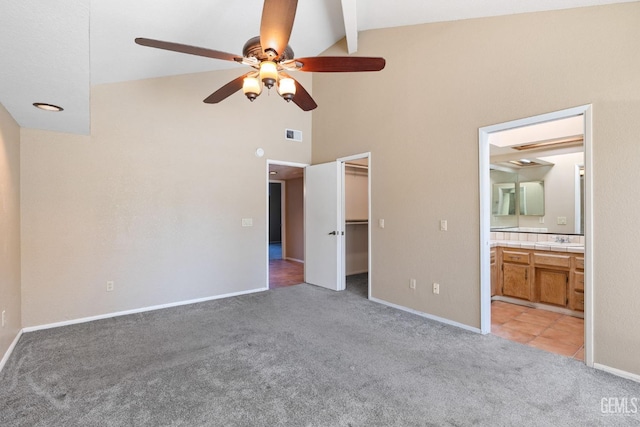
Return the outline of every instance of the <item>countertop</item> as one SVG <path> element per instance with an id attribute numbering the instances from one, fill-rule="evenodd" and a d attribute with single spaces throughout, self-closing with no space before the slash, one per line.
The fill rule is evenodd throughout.
<path id="1" fill-rule="evenodd" d="M 580 243 L 570 243 L 548 242 L 534 242 L 524 241 L 502 240 L 492 240 L 490 247 L 503 247 L 527 249 L 561 252 L 584 253 L 584 244 Z"/>

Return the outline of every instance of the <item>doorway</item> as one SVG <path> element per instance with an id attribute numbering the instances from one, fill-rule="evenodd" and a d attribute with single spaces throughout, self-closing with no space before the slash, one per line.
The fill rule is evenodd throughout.
<path id="1" fill-rule="evenodd" d="M 525 310 L 540 308 L 535 305 L 546 298 L 551 299 L 556 306 L 546 311 L 555 323 L 560 315 L 565 315 L 579 304 L 584 304 L 584 361 L 589 366 L 593 366 L 593 309 L 592 257 L 593 250 L 592 217 L 592 193 L 591 160 L 592 156 L 591 107 L 587 105 L 533 117 L 481 128 L 479 132 L 480 162 L 481 280 L 481 329 L 484 334 L 491 332 L 492 320 L 492 295 L 496 292 L 495 283 L 505 265 L 500 258 L 500 247 L 497 256 L 492 244 L 499 232 L 501 237 L 517 233 L 517 239 L 526 241 L 516 251 L 521 264 L 507 265 L 509 274 L 516 276 L 522 275 L 523 280 L 509 280 L 510 284 L 519 283 L 506 293 L 517 296 L 514 300 L 516 316 L 526 316 Z M 568 222 L 573 220 L 558 213 L 548 218 L 544 213 L 535 215 L 524 215 L 529 222 L 524 228 L 508 216 L 512 212 L 496 212 L 492 202 L 493 188 L 489 165 L 497 163 L 495 154 L 491 149 L 492 142 L 502 133 L 512 132 L 517 133 L 535 125 L 554 123 L 581 116 L 582 129 L 584 184 L 584 214 L 578 221 L 584 221 L 582 244 L 584 253 L 580 256 L 564 255 L 553 260 L 559 262 L 566 258 L 566 267 L 549 269 L 537 264 L 534 260 L 540 247 L 547 246 L 555 253 L 566 248 L 552 245 L 563 245 L 565 237 L 561 231 L 553 230 L 548 236 L 545 230 L 552 225 L 569 226 Z M 512 162 L 524 167 L 532 161 L 526 151 L 521 151 Z M 561 142 L 558 138 L 546 138 L 538 142 L 537 150 L 549 150 L 552 143 Z M 550 296 L 548 289 L 560 289 L 567 294 L 567 307 L 561 307 L 564 303 L 564 294 Z M 496 316 L 506 316 L 502 307 L 496 310 Z M 515 196 L 522 196 L 516 179 Z M 523 204 L 515 202 L 516 217 Z M 496 224 L 505 226 L 504 233 L 497 231 Z M 539 325 L 537 334 L 541 333 L 546 328 Z M 496 185 L 504 187 L 507 182 L 501 181 Z M 497 273 L 496 258 L 501 265 Z M 568 234 L 572 234 L 575 228 L 571 222 L 571 230 Z M 581 284 L 581 289 L 574 285 L 578 280 Z M 538 164 L 548 167 L 543 160 Z M 575 302 L 579 294 L 583 299 Z M 556 240 L 546 242 L 547 237 Z M 506 306 L 508 312 L 513 306 Z M 573 195 L 568 201 L 573 203 Z M 492 291 L 492 278 L 495 285 Z M 538 223 L 532 224 L 533 218 Z M 521 143 L 520 147 L 529 145 Z M 542 241 L 537 242 L 538 235 Z"/>
<path id="2" fill-rule="evenodd" d="M 305 252 L 306 256 L 305 273 L 305 282 L 336 291 L 341 291 L 347 289 L 347 275 L 352 276 L 359 275 L 358 282 L 362 289 L 363 296 L 369 298 L 371 293 L 371 226 L 369 221 L 371 213 L 371 169 L 370 152 L 342 158 L 332 162 L 313 165 L 305 168 Z M 346 191 L 345 185 L 355 191 Z M 358 181 L 357 186 L 352 183 L 353 179 Z M 347 168 L 352 171 L 347 175 Z"/>
<path id="3" fill-rule="evenodd" d="M 365 298 L 369 296 L 369 187 L 369 157 L 363 157 L 350 160 L 344 162 L 344 174 L 343 178 L 344 190 L 344 210 L 345 248 L 344 252 L 345 260 L 345 285 L 346 291 Z"/>
<path id="4" fill-rule="evenodd" d="M 304 188 L 303 183 L 304 165 L 287 162 L 267 161 L 267 218 L 268 290 L 300 284 L 304 282 L 304 242 L 303 202 Z"/>

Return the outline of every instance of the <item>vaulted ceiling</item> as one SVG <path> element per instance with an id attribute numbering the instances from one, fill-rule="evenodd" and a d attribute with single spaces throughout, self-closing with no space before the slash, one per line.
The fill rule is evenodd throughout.
<path id="1" fill-rule="evenodd" d="M 90 134 L 90 89 L 92 85 L 206 71 L 239 66 L 232 63 L 143 47 L 134 43 L 135 37 L 145 37 L 210 48 L 240 54 L 245 41 L 259 33 L 263 0 L 182 0 L 63 0 L 1 0 L 0 27 L 0 100 L 21 127 L 84 134 Z M 631 0 L 405 0 L 393 2 L 384 0 L 314 0 L 299 2 L 290 43 L 297 56 L 315 56 L 346 36 L 349 53 L 357 53 L 357 32 L 364 30 L 424 23 L 635 1 Z M 53 113 L 35 109 L 33 102 L 44 102 L 61 106 L 65 111 Z"/>

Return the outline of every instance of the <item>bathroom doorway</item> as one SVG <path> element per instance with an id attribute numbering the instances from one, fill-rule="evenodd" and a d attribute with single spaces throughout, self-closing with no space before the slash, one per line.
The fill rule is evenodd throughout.
<path id="1" fill-rule="evenodd" d="M 591 106 L 584 106 L 491 126 L 480 129 L 481 290 L 481 333 L 494 331 L 498 335 L 536 347 L 556 352 L 581 359 L 589 366 L 593 365 L 592 277 L 591 270 L 592 239 L 591 174 Z M 573 188 L 577 167 L 583 170 L 584 194 L 584 215 L 577 219 L 574 192 L 568 197 L 559 196 L 557 182 L 562 177 Z M 515 200 L 513 213 L 510 206 L 499 207 L 500 202 L 492 193 L 513 185 Z M 544 134 L 570 122 L 580 128 L 563 135 Z M 584 223 L 582 236 L 576 234 L 576 220 Z M 568 354 L 580 348 L 580 334 L 583 339 L 583 353 Z M 532 128 L 540 131 L 536 138 L 529 138 Z M 539 202 L 532 198 L 537 193 L 544 194 Z M 534 212 L 541 202 L 542 210 Z M 563 199 L 567 206 L 558 206 Z M 584 312 L 584 320 L 580 319 L 580 312 Z M 565 343 L 553 343 L 554 338 Z M 518 177 L 510 181 L 510 174 Z M 572 155 L 568 161 L 563 158 Z"/>

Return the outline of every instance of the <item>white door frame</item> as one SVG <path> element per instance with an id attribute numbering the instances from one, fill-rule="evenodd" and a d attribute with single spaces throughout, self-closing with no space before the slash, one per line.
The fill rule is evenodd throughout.
<path id="1" fill-rule="evenodd" d="M 344 210 L 345 204 L 345 195 L 344 180 L 345 169 L 344 164 L 349 161 L 364 159 L 364 158 L 368 159 L 368 167 L 367 182 L 368 194 L 367 201 L 368 205 L 367 208 L 368 216 L 367 220 L 368 252 L 368 299 L 371 299 L 372 267 L 372 245 L 371 232 L 372 228 L 371 221 L 372 210 L 371 195 L 371 186 L 372 166 L 371 151 L 359 154 L 338 158 L 337 161 L 342 163 L 343 186 L 342 187 L 342 206 L 343 211 L 341 217 L 345 220 L 345 214 Z M 345 271 L 346 254 L 344 246 L 346 241 L 342 239 L 343 249 L 342 251 L 343 255 L 342 264 L 343 262 L 343 271 Z"/>
<path id="2" fill-rule="evenodd" d="M 481 287 L 481 332 L 485 334 L 490 333 L 491 329 L 490 241 L 491 195 L 489 170 L 490 166 L 490 156 L 489 137 L 491 133 L 580 115 L 584 115 L 585 213 L 585 227 L 584 231 L 585 239 L 585 287 L 584 294 L 585 298 L 584 313 L 585 336 L 584 340 L 585 356 L 585 364 L 592 368 L 594 364 L 594 321 L 593 317 L 594 301 L 593 266 L 594 246 L 593 219 L 593 161 L 592 108 L 590 104 L 564 110 L 480 128 L 479 133 L 480 220 L 480 265 Z"/>
<path id="3" fill-rule="evenodd" d="M 269 222 L 268 224 L 269 216 L 269 183 L 274 180 L 270 179 L 269 169 L 271 164 L 277 165 L 304 168 L 310 164 L 266 159 L 265 184 L 265 217 L 266 231 L 265 235 L 266 259 L 266 272 L 265 285 L 263 289 L 268 290 L 269 288 L 269 250 L 268 252 L 269 244 Z M 283 229 L 283 240 L 286 235 Z M 280 180 L 275 182 L 284 182 Z M 284 250 L 284 241 L 283 243 L 283 252 Z M 282 188 L 284 191 L 284 186 Z"/>

